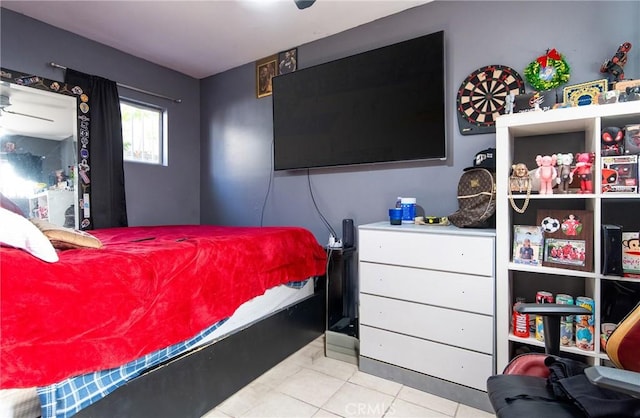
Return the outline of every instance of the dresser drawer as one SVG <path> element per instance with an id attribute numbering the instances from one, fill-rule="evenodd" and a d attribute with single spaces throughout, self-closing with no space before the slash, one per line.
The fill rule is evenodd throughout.
<path id="1" fill-rule="evenodd" d="M 365 326 L 360 326 L 360 355 L 402 367 L 442 379 L 485 391 L 487 378 L 492 375 L 492 356 L 413 337 Z"/>
<path id="2" fill-rule="evenodd" d="M 493 317 L 448 309 L 365 294 L 360 294 L 360 324 L 376 327 L 449 345 L 490 354 L 493 352 Z"/>
<path id="3" fill-rule="evenodd" d="M 487 315 L 493 315 L 494 309 L 493 303 L 494 297 L 494 278 L 487 276 L 474 276 L 462 274 L 380 264 L 360 262 L 359 269 L 360 292 L 383 296 L 426 304 L 481 313 Z"/>
<path id="4" fill-rule="evenodd" d="M 439 234 L 430 234 L 372 230 L 360 229 L 359 234 L 359 256 L 361 261 L 369 261 L 384 264 L 398 265 L 486 276 L 494 276 L 494 237 Z"/>

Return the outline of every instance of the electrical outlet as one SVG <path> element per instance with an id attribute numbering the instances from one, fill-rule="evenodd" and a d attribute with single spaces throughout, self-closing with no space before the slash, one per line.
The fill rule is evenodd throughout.
<path id="1" fill-rule="evenodd" d="M 342 246 L 342 242 L 343 241 L 339 240 L 336 241 L 335 237 L 332 235 L 329 236 L 328 247 L 331 248 L 341 248 Z"/>

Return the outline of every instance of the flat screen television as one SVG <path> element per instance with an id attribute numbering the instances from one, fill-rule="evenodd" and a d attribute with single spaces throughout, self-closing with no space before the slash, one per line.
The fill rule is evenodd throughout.
<path id="1" fill-rule="evenodd" d="M 274 141 L 274 170 L 283 170 L 416 160 L 446 159 L 444 53 L 444 31 L 431 34 L 274 77 L 272 94 Z"/>

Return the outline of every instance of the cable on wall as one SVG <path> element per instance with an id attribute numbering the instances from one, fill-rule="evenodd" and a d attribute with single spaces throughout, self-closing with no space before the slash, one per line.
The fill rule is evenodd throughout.
<path id="1" fill-rule="evenodd" d="M 120 83 L 116 83 L 118 87 L 119 87 L 134 91 L 148 95 L 168 100 L 172 101 L 176 103 L 181 103 L 183 99 L 178 99 L 145 90 L 135 87 Z M 52 67 L 64 70 L 68 68 L 53 62 L 51 62 L 48 64 Z"/>
<path id="2" fill-rule="evenodd" d="M 317 205 L 314 197 L 311 185 L 310 175 L 310 171 L 307 167 L 307 176 L 309 189 L 310 193 L 314 206 L 320 217 L 332 236 L 337 240 L 338 240 L 338 236 L 335 231 L 323 215 Z"/>

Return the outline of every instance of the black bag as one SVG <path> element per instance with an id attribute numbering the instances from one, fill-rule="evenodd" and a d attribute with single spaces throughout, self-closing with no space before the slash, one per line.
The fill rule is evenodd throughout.
<path id="1" fill-rule="evenodd" d="M 494 172 L 484 168 L 472 168 L 463 172 L 459 180 L 458 185 L 457 196 L 459 207 L 457 211 L 448 217 L 449 221 L 454 225 L 458 227 L 475 228 L 495 228 L 496 191 L 495 174 Z"/>

